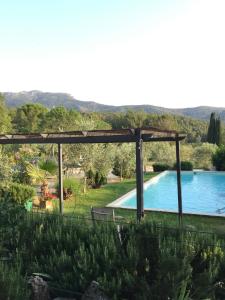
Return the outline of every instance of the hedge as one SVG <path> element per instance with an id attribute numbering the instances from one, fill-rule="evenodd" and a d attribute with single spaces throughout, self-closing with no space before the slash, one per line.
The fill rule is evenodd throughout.
<path id="1" fill-rule="evenodd" d="M 153 168 L 154 172 L 161 172 L 167 170 L 169 170 L 171 168 L 168 164 L 164 164 L 157 163 L 153 164 Z"/>
<path id="2" fill-rule="evenodd" d="M 4 182 L 0 183 L 0 199 L 8 200 L 12 200 L 12 201 L 17 203 L 21 205 L 24 205 L 27 200 L 32 198 L 35 194 L 35 191 L 33 187 L 27 185 L 11 182 Z"/>
<path id="3" fill-rule="evenodd" d="M 83 220 L 74 220 L 52 216 L 31 216 L 26 214 L 24 220 L 17 218 L 21 222 L 17 222 L 17 233 L 3 230 L 0 239 L 8 241 L 8 246 L 18 263 L 12 264 L 11 268 L 15 268 L 15 272 L 23 276 L 34 272 L 47 274 L 52 277 L 52 285 L 57 289 L 83 293 L 87 288 L 92 280 L 97 280 L 106 295 L 111 299 L 152 299 L 156 300 L 177 299 L 183 300 L 190 299 L 225 299 L 224 282 L 225 258 L 224 245 L 224 238 L 212 235 L 159 226 L 153 223 L 131 224 L 125 224 L 121 225 L 118 233 L 118 227 L 111 223 L 97 224 L 93 226 Z M 2 225 L 12 228 L 12 217 Z M 16 269 L 18 265 L 21 269 Z"/>

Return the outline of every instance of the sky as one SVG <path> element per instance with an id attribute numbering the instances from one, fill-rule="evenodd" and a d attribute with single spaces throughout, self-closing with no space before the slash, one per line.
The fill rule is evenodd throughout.
<path id="1" fill-rule="evenodd" d="M 37 0 L 0 0 L 0 92 L 14 92 L 36 90 L 48 92 L 63 92 L 71 94 L 77 99 L 97 102 L 112 105 L 147 104 L 168 107 L 193 107 L 203 105 L 225 107 L 225 0 L 219 0 Z"/>

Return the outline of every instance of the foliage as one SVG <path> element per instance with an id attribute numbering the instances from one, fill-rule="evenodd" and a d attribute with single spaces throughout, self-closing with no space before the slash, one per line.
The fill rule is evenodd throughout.
<path id="1" fill-rule="evenodd" d="M 5 197 L 1 197 L 0 202 L 0 299 L 7 299 L 24 300 L 29 299 L 29 291 L 27 288 L 27 278 L 25 273 L 22 274 L 21 261 L 16 249 L 20 233 L 20 226 L 24 221 L 26 214 L 24 207 L 15 202 L 11 201 L 11 198 Z M 12 253 L 15 253 L 15 257 L 13 261 L 5 261 L 1 257 L 12 259 Z"/>
<path id="2" fill-rule="evenodd" d="M 221 128 L 221 124 L 220 117 L 216 116 L 215 112 L 211 113 L 209 126 L 208 129 L 207 138 L 207 142 L 210 143 L 220 145 L 222 143 Z"/>
<path id="3" fill-rule="evenodd" d="M 77 144 L 72 146 L 71 145 L 69 157 L 79 164 L 82 169 L 86 173 L 90 170 L 91 170 L 95 173 L 97 172 L 101 173 L 106 178 L 109 172 L 112 168 L 114 159 L 115 147 L 113 144 L 94 144 L 90 146 L 91 145 L 85 144 Z"/>
<path id="4" fill-rule="evenodd" d="M 213 165 L 215 166 L 217 171 L 225 171 L 225 146 L 223 145 L 219 147 L 213 155 L 212 158 Z"/>
<path id="5" fill-rule="evenodd" d="M 3 134 L 11 131 L 12 127 L 11 122 L 11 118 L 9 114 L 8 110 L 5 105 L 4 97 L 0 93 L 0 113 L 1 111 L 0 118 L 0 133 L 4 133 Z"/>
<path id="6" fill-rule="evenodd" d="M 27 200 L 32 198 L 35 194 L 35 193 L 34 189 L 30 186 L 22 184 L 11 182 L 1 182 L 0 185 L 0 199 L 9 199 L 14 202 L 19 204 L 24 205 Z"/>
<path id="7" fill-rule="evenodd" d="M 6 180 L 10 181 L 12 180 L 13 170 L 13 164 L 12 157 L 8 156 L 8 155 L 5 150 L 3 146 L 0 146 L 0 180 Z"/>
<path id="8" fill-rule="evenodd" d="M 39 162 L 39 167 L 40 169 L 45 171 L 52 175 L 55 175 L 57 173 L 58 167 L 58 166 L 55 160 L 51 159 L 48 159 L 44 160 L 43 162 L 43 160 Z"/>
<path id="9" fill-rule="evenodd" d="M 45 116 L 42 120 L 40 126 L 41 130 L 46 132 L 63 131 L 76 130 L 79 122 L 80 120 L 80 115 L 77 111 L 73 109 L 69 110 L 62 106 L 58 107 L 53 108 L 47 112 Z"/>
<path id="10" fill-rule="evenodd" d="M 148 113 L 141 111 L 136 112 L 130 111 L 126 113 L 106 113 L 102 114 L 103 118 L 107 122 L 111 125 L 113 129 L 128 128 L 133 126 L 138 127 L 144 126 L 145 127 L 150 126 L 159 128 L 164 129 L 170 129 L 177 130 L 183 132 L 187 135 L 186 141 L 191 143 L 196 142 L 202 142 L 206 140 L 207 129 L 208 125 L 206 121 L 198 120 L 189 117 L 177 115 L 167 114 Z"/>
<path id="11" fill-rule="evenodd" d="M 151 146 L 149 150 L 149 160 L 154 162 L 157 163 L 161 163 L 171 165 L 175 162 L 176 159 L 175 154 L 175 145 L 169 143 L 161 142 L 157 142 L 155 143 L 151 143 Z"/>
<path id="12" fill-rule="evenodd" d="M 38 272 L 49 274 L 53 279 L 55 288 L 66 289 L 82 293 L 92 280 L 97 280 L 105 293 L 112 299 L 154 299 L 158 300 L 165 299 L 224 299 L 224 290 L 220 287 L 223 283 L 223 269 L 225 265 L 224 249 L 224 238 L 186 230 L 172 229 L 152 223 L 145 222 L 141 224 L 126 224 L 120 225 L 120 235 L 115 225 L 110 223 L 98 224 L 92 227 L 82 221 L 53 216 L 40 216 L 36 215 L 22 220 L 18 225 L 20 229 L 14 246 L 19 256 L 15 256 L 21 263 L 20 274 Z M 32 240 L 26 238 L 32 235 Z"/>
<path id="13" fill-rule="evenodd" d="M 82 194 L 83 186 L 83 185 L 80 180 L 70 177 L 72 178 L 64 178 L 63 181 L 63 189 L 64 199 L 66 199 L 70 197 L 71 196 L 78 197 Z M 56 187 L 56 188 L 59 192 L 59 185 L 57 182 Z"/>
<path id="14" fill-rule="evenodd" d="M 39 153 L 38 149 L 34 146 L 23 145 L 23 146 L 18 149 L 20 150 L 16 152 L 14 156 L 13 176 L 13 181 L 15 181 L 19 183 L 30 184 L 31 182 L 30 177 L 27 172 L 27 164 L 31 163 L 32 164 L 38 163 L 37 162 L 39 158 Z"/>
<path id="15" fill-rule="evenodd" d="M 26 168 L 27 174 L 30 178 L 32 183 L 35 184 L 39 184 L 43 182 L 46 178 L 46 171 L 33 164 L 29 163 L 27 163 Z"/>
<path id="16" fill-rule="evenodd" d="M 192 171 L 193 169 L 193 163 L 189 161 L 181 161 L 181 170 L 188 171 Z"/>
<path id="17" fill-rule="evenodd" d="M 193 149 L 193 155 L 192 159 L 194 163 L 195 168 L 201 168 L 206 170 L 210 170 L 212 167 L 212 156 L 215 152 L 217 148 L 216 144 L 204 143 L 202 145 L 198 145 L 194 148 Z"/>
<path id="18" fill-rule="evenodd" d="M 186 171 L 192 171 L 193 169 L 193 163 L 190 161 L 181 161 L 181 170 Z M 177 166 L 176 162 L 173 167 L 174 170 L 176 170 Z"/>
<path id="19" fill-rule="evenodd" d="M 11 265 L 11 267 L 7 265 L 2 262 L 0 262 L 0 299 L 3 300 L 26 300 L 30 299 L 30 293 L 27 287 L 27 277 L 21 274 L 21 268 L 19 262 L 13 267 Z"/>
<path id="20" fill-rule="evenodd" d="M 167 170 L 168 170 L 172 167 L 170 165 L 166 164 L 155 163 L 154 165 L 153 163 L 153 168 L 154 172 L 161 172 Z"/>
<path id="21" fill-rule="evenodd" d="M 91 188 L 100 188 L 102 184 L 103 185 L 107 183 L 107 179 L 106 176 L 105 176 L 99 172 L 98 171 L 94 172 L 90 169 L 86 174 L 87 180 L 88 185 L 91 186 L 93 187 Z"/>
<path id="22" fill-rule="evenodd" d="M 128 144 L 121 144 L 117 146 L 114 162 L 113 171 L 114 174 L 121 177 L 122 178 L 130 178 L 134 175 L 136 166 L 135 163 L 135 150 L 134 145 L 130 144 L 126 143 Z"/>
<path id="23" fill-rule="evenodd" d="M 43 119 L 47 111 L 46 107 L 42 105 L 37 103 L 38 104 L 26 104 L 18 108 L 17 109 L 16 113 L 13 120 L 14 127 L 17 132 L 19 128 L 20 133 L 21 132 L 26 133 L 38 132 L 39 130 L 41 120 Z"/>
<path id="24" fill-rule="evenodd" d="M 218 146 L 222 144 L 222 129 L 220 117 L 219 116 L 216 120 L 216 136 L 215 141 L 216 139 L 216 145 L 218 145 Z"/>

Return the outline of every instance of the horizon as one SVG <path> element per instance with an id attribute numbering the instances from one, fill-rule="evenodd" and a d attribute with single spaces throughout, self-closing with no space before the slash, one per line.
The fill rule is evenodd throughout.
<path id="1" fill-rule="evenodd" d="M 93 100 L 85 100 L 79 99 L 75 97 L 71 94 L 63 92 L 49 92 L 49 91 L 33 90 L 27 91 L 23 90 L 25 91 L 13 92 L 9 92 L 11 91 L 5 92 L 0 92 L 0 94 L 9 93 L 28 93 L 35 92 L 53 94 L 66 94 L 74 98 L 74 100 L 80 101 L 83 102 L 92 102 L 103 105 L 110 106 L 120 107 L 123 106 L 151 106 L 164 108 L 169 109 L 194 109 L 203 107 L 210 108 L 225 109 L 225 105 L 223 106 L 215 106 L 201 105 L 197 106 L 181 107 L 174 107 L 160 106 L 149 104 L 144 104 L 146 103 L 140 104 L 127 104 L 123 105 L 109 104 L 104 103 Z"/>
<path id="2" fill-rule="evenodd" d="M 137 105 L 141 101 L 145 105 L 159 106 L 174 109 L 204 106 L 223 107 L 225 96 L 224 84 L 225 80 L 225 44 L 223 37 L 225 4 L 224 0 L 185 0 L 181 1 L 173 0 L 141 0 L 137 2 L 133 0 L 123 0 L 107 1 L 99 0 L 94 2 L 90 0 L 81 1 L 63 0 L 65 1 L 41 0 L 34 4 L 27 0 L 6 2 L 1 0 L 2 16 L 0 20 L 1 44 L 1 58 L 0 91 L 14 92 L 36 90 L 67 93 L 82 101 L 93 101 L 101 104 L 118 106 L 125 105 Z"/>

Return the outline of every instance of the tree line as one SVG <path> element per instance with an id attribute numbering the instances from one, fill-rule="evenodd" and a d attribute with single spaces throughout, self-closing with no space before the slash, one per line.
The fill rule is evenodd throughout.
<path id="1" fill-rule="evenodd" d="M 73 109 L 67 109 L 61 106 L 50 109 L 38 103 L 34 104 L 29 103 L 17 108 L 6 108 L 3 97 L 0 94 L 0 109 L 1 113 L 0 118 L 0 132 L 4 133 L 8 132 L 27 133 L 59 131 L 99 129 L 110 129 L 133 128 L 153 126 L 163 129 L 170 129 L 179 131 L 187 134 L 186 142 L 203 142 L 207 141 L 207 134 L 208 124 L 206 121 L 196 120 L 188 117 L 166 114 L 161 115 L 146 113 L 143 111 L 129 111 L 122 113 L 81 113 Z"/>
<path id="2" fill-rule="evenodd" d="M 20 107 L 11 109 L 6 107 L 2 96 L 0 96 L 0 133 L 27 133 L 50 132 L 58 132 L 76 130 L 114 129 L 127 128 L 132 128 L 153 126 L 163 129 L 171 129 L 186 133 L 187 137 L 181 146 L 181 152 L 182 160 L 192 161 L 195 167 L 208 169 L 212 168 L 211 157 L 216 150 L 217 145 L 224 144 L 224 126 L 215 114 L 212 114 L 209 125 L 206 121 L 197 120 L 182 116 L 149 114 L 142 111 L 129 111 L 122 113 L 82 113 L 72 109 L 67 109 L 64 107 L 56 107 L 49 109 L 40 104 L 26 104 Z M 100 178 L 106 176 L 111 169 L 117 175 L 123 177 L 131 177 L 135 171 L 135 145 L 131 144 L 96 144 L 91 146 L 83 144 L 81 144 L 63 146 L 64 158 L 64 166 L 65 170 L 76 165 L 80 166 L 86 174 L 93 174 L 93 177 Z M 9 177 L 12 170 L 17 171 L 19 180 L 26 180 L 25 167 L 27 161 L 40 160 L 51 158 L 55 159 L 57 150 L 54 145 L 25 146 L 13 145 L 3 147 L 0 152 L 1 160 L 1 177 Z M 162 162 L 172 165 L 175 160 L 175 149 L 173 143 L 144 143 L 144 166 L 146 166 L 151 162 Z M 9 167 L 11 163 L 12 168 Z"/>

